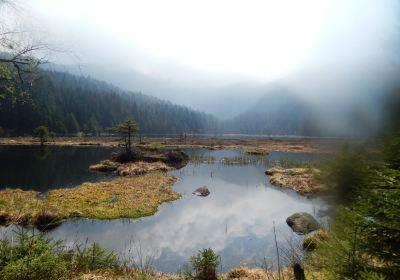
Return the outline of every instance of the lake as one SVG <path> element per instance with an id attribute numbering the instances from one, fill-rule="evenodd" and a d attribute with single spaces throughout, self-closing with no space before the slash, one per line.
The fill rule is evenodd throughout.
<path id="1" fill-rule="evenodd" d="M 240 264 L 255 266 L 265 263 L 272 266 L 276 264 L 276 251 L 274 237 L 274 222 L 279 246 L 282 252 L 299 245 L 302 237 L 294 234 L 286 224 L 286 218 L 295 212 L 304 211 L 317 216 L 327 205 L 320 199 L 301 196 L 291 190 L 272 186 L 264 172 L 274 161 L 285 160 L 314 160 L 318 155 L 307 153 L 272 152 L 264 156 L 245 156 L 248 161 L 241 164 L 225 164 L 228 158 L 243 158 L 244 154 L 240 149 L 209 150 L 208 149 L 184 149 L 190 155 L 195 157 L 209 157 L 214 159 L 212 163 L 192 162 L 180 170 L 170 171 L 178 179 L 173 188 L 182 194 L 182 199 L 169 203 L 162 204 L 155 215 L 134 220 L 130 219 L 122 219 L 107 221 L 84 219 L 68 221 L 46 234 L 50 237 L 65 240 L 68 246 L 98 242 L 103 246 L 120 254 L 122 259 L 132 262 L 148 260 L 156 270 L 167 272 L 176 272 L 184 269 L 190 257 L 199 250 L 205 248 L 213 248 L 222 258 L 221 272 Z M 109 157 L 113 150 L 108 148 L 92 147 L 47 147 L 46 157 L 40 157 L 40 147 L 6 146 L 0 148 L 0 158 L 2 165 L 0 176 L 0 186 L 29 188 L 44 191 L 54 187 L 71 186 L 87 181 L 109 180 L 113 176 L 88 172 L 88 165 Z M 198 187 L 205 185 L 210 189 L 210 195 L 206 197 L 195 196 L 191 193 Z M 0 228 L 3 235 L 11 234 L 16 227 Z"/>

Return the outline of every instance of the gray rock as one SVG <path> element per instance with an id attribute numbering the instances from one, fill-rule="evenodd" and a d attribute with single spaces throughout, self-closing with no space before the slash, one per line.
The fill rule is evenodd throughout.
<path id="1" fill-rule="evenodd" d="M 290 226 L 293 231 L 299 234 L 307 234 L 320 228 L 320 225 L 316 219 L 311 215 L 307 213 L 303 212 L 299 212 L 290 216 L 286 219 L 286 223 Z"/>
<path id="2" fill-rule="evenodd" d="M 209 195 L 210 193 L 209 189 L 205 186 L 203 186 L 198 188 L 192 193 L 195 195 L 201 196 L 205 197 Z"/>

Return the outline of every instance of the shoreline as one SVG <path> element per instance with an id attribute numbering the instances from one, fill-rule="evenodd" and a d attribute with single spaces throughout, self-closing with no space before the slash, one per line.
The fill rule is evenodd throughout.
<path id="1" fill-rule="evenodd" d="M 162 137 L 157 138 L 153 137 L 145 137 L 143 141 L 147 146 L 153 143 L 157 143 L 169 148 L 187 148 L 230 149 L 234 148 L 247 149 L 261 149 L 267 152 L 273 151 L 280 152 L 288 152 L 329 153 L 339 147 L 343 140 L 326 138 L 287 138 L 283 139 L 265 138 L 254 138 L 250 137 L 244 138 L 228 138 L 206 137 L 189 137 L 185 139 L 180 138 Z M 47 141 L 45 145 L 50 146 L 84 146 L 107 147 L 114 148 L 121 147 L 120 138 L 116 137 L 52 137 Z M 0 146 L 8 146 L 12 145 L 19 146 L 25 145 L 29 146 L 32 145 L 39 146 L 40 144 L 38 140 L 32 137 L 14 137 L 6 138 L 0 138 Z M 139 137 L 135 136 L 134 143 L 139 143 Z"/>

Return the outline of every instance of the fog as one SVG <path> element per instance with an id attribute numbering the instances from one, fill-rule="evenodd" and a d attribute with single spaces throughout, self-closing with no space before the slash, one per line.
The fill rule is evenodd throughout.
<path id="1" fill-rule="evenodd" d="M 370 0 L 244 1 L 189 1 L 185 0 L 161 1 L 109 1 L 34 0 L 20 2 L 24 9 L 20 16 L 25 25 L 41 33 L 50 44 L 57 46 L 64 51 L 52 53 L 49 58 L 55 64 L 54 69 L 62 69 L 76 74 L 87 75 L 112 83 L 121 88 L 154 96 L 212 114 L 222 119 L 229 119 L 250 110 L 266 96 L 273 98 L 276 88 L 285 87 L 290 94 L 299 97 L 322 112 L 321 119 L 337 123 L 344 129 L 349 129 L 344 117 L 356 112 L 372 122 L 378 118 L 375 106 L 379 95 L 397 82 L 395 73 L 398 69 L 398 4 L 392 0 Z"/>

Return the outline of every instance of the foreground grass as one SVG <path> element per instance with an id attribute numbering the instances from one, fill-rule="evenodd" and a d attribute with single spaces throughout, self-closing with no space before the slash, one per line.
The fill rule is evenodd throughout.
<path id="1" fill-rule="evenodd" d="M 64 279 L 101 280 L 134 279 L 181 280 L 179 279 L 196 280 L 219 279 L 223 280 L 236 279 L 280 279 L 284 280 L 293 279 L 293 274 L 290 269 L 284 269 L 279 276 L 274 272 L 255 268 L 251 269 L 244 267 L 233 268 L 225 274 L 218 276 L 216 271 L 219 263 L 219 256 L 213 253 L 212 249 L 207 249 L 190 259 L 192 266 L 185 273 L 175 274 L 169 274 L 156 272 L 149 268 L 144 269 L 134 263 L 129 264 L 112 252 L 106 250 L 96 243 L 83 247 L 79 245 L 68 247 L 61 241 L 56 241 L 46 238 L 43 234 L 37 235 L 28 234 L 26 230 L 17 231 L 15 238 L 11 239 L 4 238 L 0 240 L 0 280 L 24 280 L 45 279 L 49 280 Z M 205 251 L 212 253 L 216 261 L 210 263 L 209 255 L 204 255 Z"/>
<path id="2" fill-rule="evenodd" d="M 81 217 L 84 218 L 105 219 L 124 218 L 137 218 L 154 214 L 161 203 L 178 199 L 181 195 L 172 189 L 172 185 L 176 179 L 164 172 L 154 172 L 142 176 L 126 177 L 118 178 L 109 182 L 85 183 L 73 188 L 62 188 L 49 191 L 47 197 L 41 199 L 37 197 L 38 192 L 32 191 L 25 191 L 17 189 L 6 189 L 0 191 L 0 219 L 3 224 L 32 224 L 38 226 L 53 222 L 56 223 L 64 219 Z"/>

